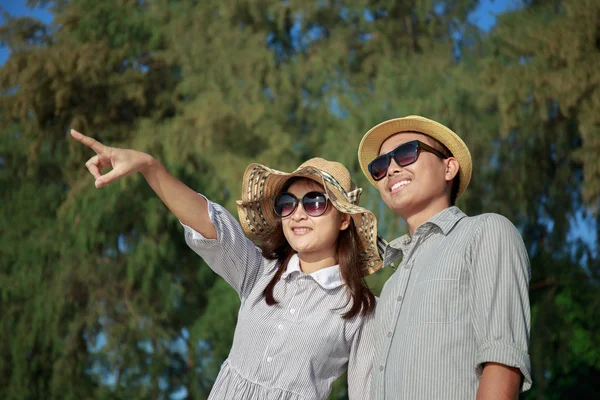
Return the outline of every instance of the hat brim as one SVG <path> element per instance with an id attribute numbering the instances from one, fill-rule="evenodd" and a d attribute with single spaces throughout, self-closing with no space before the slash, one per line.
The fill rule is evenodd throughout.
<path id="1" fill-rule="evenodd" d="M 408 117 L 392 119 L 381 123 L 370 129 L 363 137 L 360 143 L 358 151 L 358 156 L 361 169 L 372 185 L 377 186 L 377 182 L 372 178 L 368 170 L 369 163 L 375 159 L 379 154 L 380 149 L 384 141 L 394 134 L 405 132 L 415 132 L 424 134 L 437 140 L 443 144 L 452 154 L 459 164 L 459 172 L 460 182 L 457 194 L 457 197 L 464 193 L 471 179 L 472 171 L 472 160 L 470 152 L 463 140 L 455 133 L 445 126 L 435 121 L 419 116 L 406 116 Z"/>
<path id="2" fill-rule="evenodd" d="M 240 223 L 245 233 L 251 240 L 260 242 L 273 232 L 278 217 L 275 213 L 273 207 L 273 199 L 283 188 L 288 180 L 295 177 L 311 179 L 323 186 L 332 206 L 342 213 L 349 214 L 353 220 L 360 240 L 361 253 L 359 257 L 363 275 L 368 275 L 382 268 L 382 252 L 378 245 L 381 241 L 377 234 L 377 221 L 373 213 L 364 208 L 350 202 L 347 198 L 344 190 L 331 176 L 316 168 L 310 167 L 305 167 L 291 173 L 287 173 L 271 169 L 263 165 L 254 163 L 247 168 L 244 174 L 242 189 L 242 199 L 237 201 L 237 207 Z"/>

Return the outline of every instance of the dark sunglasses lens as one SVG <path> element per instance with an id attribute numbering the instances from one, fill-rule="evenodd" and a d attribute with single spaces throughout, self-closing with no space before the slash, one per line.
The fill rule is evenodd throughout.
<path id="1" fill-rule="evenodd" d="M 323 214 L 326 210 L 327 206 L 327 199 L 323 193 L 315 192 L 308 192 L 303 198 L 303 207 L 306 213 L 310 216 L 319 216 Z"/>
<path id="2" fill-rule="evenodd" d="M 402 145 L 397 148 L 394 154 L 394 160 L 398 166 L 402 166 L 401 167 L 409 165 L 415 162 L 417 158 L 417 154 L 418 146 L 416 143 L 407 143 Z"/>
<path id="3" fill-rule="evenodd" d="M 376 158 L 369 166 L 369 170 L 374 180 L 377 181 L 381 180 L 386 174 L 388 170 L 389 164 L 389 159 L 387 155 Z"/>
<path id="4" fill-rule="evenodd" d="M 292 195 L 288 193 L 281 193 L 275 198 L 274 205 L 274 210 L 277 215 L 281 217 L 285 217 L 291 215 L 294 211 L 296 207 L 297 203 L 297 199 Z"/>

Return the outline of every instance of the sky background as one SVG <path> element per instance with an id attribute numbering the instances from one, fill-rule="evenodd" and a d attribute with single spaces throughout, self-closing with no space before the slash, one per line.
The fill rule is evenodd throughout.
<path id="1" fill-rule="evenodd" d="M 483 30 L 488 31 L 493 28 L 496 22 L 496 16 L 501 13 L 519 8 L 522 4 L 522 0 L 481 0 L 479 7 L 470 15 L 469 20 L 477 25 Z M 31 16 L 37 18 L 46 23 L 50 23 L 53 17 L 52 13 L 43 8 L 28 8 L 26 5 L 26 0 L 0 0 L 0 9 L 13 16 Z M 600 250 L 596 246 L 597 242 L 594 219 L 579 212 L 575 217 L 573 223 L 573 229 L 569 238 L 574 239 L 578 237 L 582 238 L 596 252 Z M 10 55 L 9 51 L 5 46 L 0 46 L 0 66 L 4 64 Z"/>

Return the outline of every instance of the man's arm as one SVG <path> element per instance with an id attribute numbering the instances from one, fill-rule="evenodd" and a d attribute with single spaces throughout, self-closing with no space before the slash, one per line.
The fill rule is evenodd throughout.
<path id="1" fill-rule="evenodd" d="M 529 262 L 526 249 L 519 232 L 509 220 L 497 214 L 482 215 L 482 224 L 474 235 L 470 253 L 469 267 L 472 274 L 470 289 L 473 330 L 479 348 L 474 365 L 481 379 L 477 399 L 513 399 L 517 397 L 518 392 L 527 390 L 531 385 L 531 369 L 528 348 L 530 325 L 530 311 L 528 291 L 530 276 Z"/>
<path id="2" fill-rule="evenodd" d="M 512 400 L 518 398 L 522 376 L 519 369 L 506 366 L 502 364 L 489 362 L 485 364 L 479 385 L 476 400 Z"/>

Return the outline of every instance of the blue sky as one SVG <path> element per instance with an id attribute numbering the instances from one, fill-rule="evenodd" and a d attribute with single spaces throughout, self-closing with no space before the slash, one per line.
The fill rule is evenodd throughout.
<path id="1" fill-rule="evenodd" d="M 52 21 L 53 15 L 44 9 L 38 8 L 33 9 L 26 7 L 26 0 L 0 0 L 0 9 L 8 13 L 13 16 L 33 16 L 47 23 Z M 4 47 L 0 47 L 0 65 L 4 64 L 9 56 L 9 51 Z"/>

